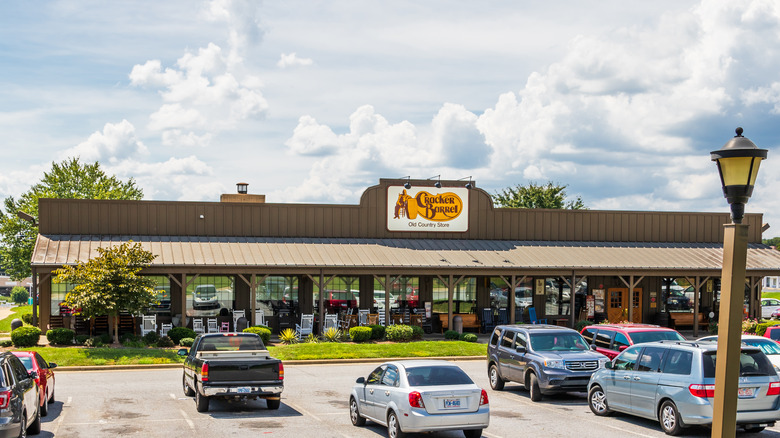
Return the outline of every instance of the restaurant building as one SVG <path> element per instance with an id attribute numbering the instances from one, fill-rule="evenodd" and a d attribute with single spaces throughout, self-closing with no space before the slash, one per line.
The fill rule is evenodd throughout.
<path id="1" fill-rule="evenodd" d="M 238 194 L 224 195 L 220 202 L 193 202 L 45 199 L 39 201 L 39 233 L 31 261 L 40 292 L 40 328 L 67 326 L 83 329 L 83 323 L 62 304 L 71 285 L 52 282 L 52 270 L 97 256 L 97 248 L 133 241 L 157 256 L 144 272 L 157 280 L 160 303 L 151 309 L 159 319 L 191 327 L 191 319 L 216 315 L 228 321 L 234 309 L 244 310 L 252 322 L 259 309 L 274 331 L 294 326 L 302 314 L 315 314 L 320 325 L 326 315 L 364 308 L 390 322 L 409 314 L 435 332 L 453 326 L 453 318 L 460 315 L 466 330 L 482 330 L 492 322 L 531 322 L 533 307 L 536 318 L 571 327 L 580 319 L 687 325 L 696 332 L 706 327 L 711 312 L 717 314 L 722 259 L 723 225 L 730 222 L 729 213 L 520 209 L 494 207 L 490 194 L 468 181 L 384 179 L 365 190 L 358 205 L 266 203 L 264 196 L 247 194 L 242 183 Z M 747 214 L 743 222 L 750 225 L 745 292 L 746 313 L 760 315 L 760 295 L 764 276 L 780 276 L 780 253 L 761 243 L 762 215 Z M 138 321 L 128 317 L 125 329 L 132 330 Z"/>

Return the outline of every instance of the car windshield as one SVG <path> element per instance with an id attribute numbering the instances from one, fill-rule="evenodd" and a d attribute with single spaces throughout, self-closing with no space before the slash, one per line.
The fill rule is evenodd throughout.
<path id="1" fill-rule="evenodd" d="M 658 341 L 665 340 L 684 340 L 686 339 L 677 332 L 673 331 L 647 331 L 645 332 L 631 332 L 630 336 L 634 343 L 635 344 Z"/>
<path id="2" fill-rule="evenodd" d="M 769 338 L 775 341 L 776 341 L 780 340 L 780 329 L 772 329 L 774 330 L 769 330 Z"/>
<path id="3" fill-rule="evenodd" d="M 776 372 L 766 355 L 759 351 L 742 350 L 740 357 L 740 376 L 744 377 L 751 376 L 776 376 Z M 714 378 L 716 365 L 716 351 L 710 351 L 703 354 L 704 378 Z"/>
<path id="4" fill-rule="evenodd" d="M 776 355 L 780 354 L 780 345 L 773 341 L 766 339 L 743 339 L 742 343 L 749 346 L 759 347 L 764 354 L 769 355 Z"/>
<path id="5" fill-rule="evenodd" d="M 575 351 L 588 350 L 587 344 L 579 333 L 532 333 L 530 336 L 530 344 L 533 350 L 540 351 Z"/>
<path id="6" fill-rule="evenodd" d="M 227 351 L 250 350 L 264 350 L 265 348 L 259 336 L 233 335 L 231 336 L 223 336 L 207 337 L 203 339 L 199 349 L 201 351 Z"/>
<path id="7" fill-rule="evenodd" d="M 434 386 L 455 385 L 474 384 L 468 375 L 459 368 L 455 366 L 417 366 L 419 367 L 406 368 L 407 379 L 410 386 Z"/>
<path id="8" fill-rule="evenodd" d="M 28 371 L 34 370 L 33 369 L 33 367 L 32 358 L 27 356 L 20 356 L 22 357 L 17 356 L 23 364 Z"/>

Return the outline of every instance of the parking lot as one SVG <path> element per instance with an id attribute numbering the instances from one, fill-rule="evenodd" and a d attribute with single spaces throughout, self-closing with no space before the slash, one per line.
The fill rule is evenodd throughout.
<path id="1" fill-rule="evenodd" d="M 245 436 L 249 433 L 280 437 L 386 437 L 386 429 L 369 422 L 365 428 L 355 428 L 349 421 L 347 404 L 349 391 L 357 377 L 366 375 L 381 362 L 360 364 L 286 365 L 285 391 L 279 411 L 270 411 L 265 408 L 265 401 L 236 402 L 214 401 L 208 413 L 197 413 L 192 399 L 183 395 L 181 388 L 181 371 L 177 369 L 127 371 L 57 372 L 56 401 L 43 421 L 42 437 L 81 437 L 134 436 L 156 437 Z M 491 409 L 491 425 L 482 435 L 491 438 L 507 438 L 529 433 L 550 437 L 664 437 L 657 423 L 623 415 L 601 418 L 594 416 L 588 408 L 584 394 L 569 394 L 547 397 L 540 403 L 534 403 L 520 386 L 510 384 L 501 392 L 489 390 L 484 361 L 457 361 L 477 384 L 488 390 Z M 459 431 L 421 435 L 429 438 L 463 437 Z M 780 428 L 774 427 L 761 433 L 744 436 L 780 436 Z M 709 429 L 692 429 L 686 436 L 709 437 Z"/>

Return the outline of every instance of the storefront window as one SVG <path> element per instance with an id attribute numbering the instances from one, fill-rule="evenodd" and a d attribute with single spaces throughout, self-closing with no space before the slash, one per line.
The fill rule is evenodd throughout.
<path id="1" fill-rule="evenodd" d="M 149 308 L 148 313 L 156 314 L 166 316 L 171 316 L 171 290 L 170 279 L 166 276 L 149 276 L 148 278 L 153 279 L 156 284 L 155 288 L 156 296 L 156 302 Z"/>
<path id="2" fill-rule="evenodd" d="M 337 276 L 332 279 L 328 284 L 325 290 L 323 306 L 324 304 L 325 313 L 334 314 L 352 308 L 359 308 L 359 277 Z M 314 307 L 315 313 L 319 313 L 320 292 L 319 288 L 315 283 L 314 288 Z"/>
<path id="3" fill-rule="evenodd" d="M 509 285 L 502 277 L 492 277 L 490 280 L 490 304 L 492 309 L 496 310 L 502 308 L 509 310 Z M 524 309 L 533 305 L 533 279 L 527 277 L 522 283 L 515 288 L 515 307 L 517 315 L 521 315 Z M 521 321 L 521 318 L 516 318 L 516 321 Z"/>
<path id="4" fill-rule="evenodd" d="M 187 286 L 186 294 L 187 316 L 202 317 L 230 314 L 235 304 L 235 291 L 234 278 L 231 276 L 199 276 Z"/>
<path id="5" fill-rule="evenodd" d="M 391 309 L 397 309 L 400 311 L 404 311 L 414 309 L 420 307 L 419 292 L 419 277 L 410 277 L 402 276 L 392 283 L 391 289 L 391 302 L 393 297 L 395 297 L 395 302 L 391 304 Z"/>
<path id="6" fill-rule="evenodd" d="M 69 316 L 74 312 L 67 306 L 63 303 L 68 292 L 72 290 L 75 286 L 75 284 L 67 283 L 57 283 L 51 282 L 51 315 L 56 316 Z"/>
<path id="7" fill-rule="evenodd" d="M 256 302 L 256 310 L 262 310 L 265 317 L 274 316 L 278 314 L 280 309 L 285 309 L 288 314 L 290 310 L 297 308 L 298 300 L 298 276 L 268 276 L 256 286 L 255 296 Z"/>
<path id="8" fill-rule="evenodd" d="M 552 315 L 561 316 L 570 314 L 571 293 L 571 289 L 569 285 L 561 279 L 556 277 L 545 278 L 545 315 L 549 316 Z"/>
<path id="9" fill-rule="evenodd" d="M 469 277 L 460 282 L 455 288 L 453 298 L 453 313 L 476 313 L 476 277 Z M 444 283 L 437 278 L 433 278 L 433 313 L 448 313 L 448 289 Z"/>

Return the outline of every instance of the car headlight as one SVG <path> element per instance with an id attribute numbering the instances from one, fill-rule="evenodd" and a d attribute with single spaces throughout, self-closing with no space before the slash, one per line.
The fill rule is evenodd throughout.
<path id="1" fill-rule="evenodd" d="M 564 369 L 564 361 L 560 359 L 556 359 L 552 360 L 548 359 L 544 361 L 545 368 L 546 367 L 551 368 Z"/>

